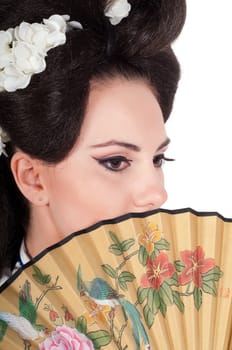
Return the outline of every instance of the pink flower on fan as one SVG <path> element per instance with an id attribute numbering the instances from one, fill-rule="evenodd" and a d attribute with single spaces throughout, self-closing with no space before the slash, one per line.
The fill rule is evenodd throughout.
<path id="1" fill-rule="evenodd" d="M 151 287 L 155 289 L 155 290 L 159 290 L 160 287 L 165 279 L 166 278 L 171 278 L 173 275 L 175 271 L 173 264 L 169 263 L 167 254 L 166 254 L 162 252 L 156 258 L 152 259 L 149 256 L 147 263 L 146 268 L 147 266 L 147 273 L 142 277 L 141 282 L 142 287 L 147 288 Z"/>
<path id="2" fill-rule="evenodd" d="M 42 350 L 53 350 L 57 349 L 62 350 L 94 350 L 93 344 L 92 344 L 91 340 L 87 338 L 84 334 L 79 333 L 75 328 L 70 328 L 64 325 L 60 326 L 59 325 L 53 333 L 52 331 L 51 337 L 46 339 L 39 345 L 39 349 Z"/>
<path id="3" fill-rule="evenodd" d="M 206 273 L 215 267 L 215 264 L 214 259 L 210 258 L 206 259 L 204 257 L 204 252 L 202 248 L 203 247 L 198 246 L 195 251 L 183 251 L 180 253 L 182 261 L 184 262 L 186 266 L 181 273 L 179 277 L 179 284 L 181 285 L 185 285 L 192 281 L 193 281 L 195 285 L 199 288 L 203 287 L 202 286 L 202 275 Z"/>

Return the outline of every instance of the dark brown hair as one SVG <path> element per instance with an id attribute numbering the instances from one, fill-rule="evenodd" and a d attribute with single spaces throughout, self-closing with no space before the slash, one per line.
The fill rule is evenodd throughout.
<path id="1" fill-rule="evenodd" d="M 27 228 L 29 217 L 29 206 L 17 188 L 10 170 L 10 160 L 15 148 L 19 148 L 30 155 L 46 162 L 56 163 L 65 158 L 72 148 L 80 132 L 89 92 L 90 82 L 94 80 L 99 81 L 117 76 L 121 76 L 127 79 L 143 79 L 151 86 L 157 97 L 166 122 L 170 114 L 180 74 L 179 64 L 172 50 L 171 45 L 181 31 L 185 18 L 185 0 L 130 0 L 131 10 L 129 16 L 116 26 L 112 26 L 104 14 L 107 1 L 99 0 L 26 0 L 17 1 L 5 0 L 0 0 L 0 31 L 19 25 L 23 21 L 31 23 L 36 22 L 41 23 L 43 18 L 47 18 L 53 14 L 69 14 L 72 20 L 80 21 L 83 26 L 83 30 L 76 29 L 68 32 L 66 44 L 49 51 L 46 61 L 47 67 L 45 71 L 32 77 L 30 85 L 26 88 L 12 93 L 0 92 L 0 126 L 9 134 L 11 141 L 7 145 L 8 158 L 0 156 L 0 275 L 3 267 L 12 267 L 15 263 L 20 244 Z"/>

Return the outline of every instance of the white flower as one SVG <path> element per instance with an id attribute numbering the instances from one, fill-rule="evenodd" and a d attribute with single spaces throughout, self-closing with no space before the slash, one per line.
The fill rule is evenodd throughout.
<path id="1" fill-rule="evenodd" d="M 14 58 L 15 68 L 25 74 L 34 74 L 39 73 L 45 70 L 46 66 L 44 56 L 39 53 L 34 45 L 26 44 L 28 43 L 24 42 L 17 41 L 13 48 L 13 52 Z"/>
<path id="2" fill-rule="evenodd" d="M 21 71 L 16 68 L 15 65 L 11 64 L 13 65 L 9 65 L 4 69 L 5 70 L 0 72 L 0 91 L 4 91 L 13 92 L 17 90 L 17 89 L 21 89 L 25 88 L 29 85 L 31 77 L 31 74 L 25 74 Z"/>
<path id="3" fill-rule="evenodd" d="M 127 0 L 116 0 L 112 2 L 111 2 L 109 6 L 108 5 L 105 11 L 105 16 L 109 17 L 111 19 L 109 19 L 112 25 L 116 25 L 120 23 L 122 19 L 128 16 L 131 9 L 131 7 L 130 2 L 129 4 Z"/>
<path id="4" fill-rule="evenodd" d="M 65 19 L 61 16 L 57 15 L 53 15 L 48 19 L 43 20 L 44 24 L 35 23 L 31 24 L 24 22 L 22 22 L 19 26 L 15 28 L 14 33 L 15 38 L 17 41 L 21 41 L 35 46 L 36 50 L 41 54 L 47 53 L 50 49 L 63 44 L 66 42 L 66 37 L 65 33 L 66 29 L 66 24 Z M 68 16 L 64 18 L 69 18 Z"/>
<path id="5" fill-rule="evenodd" d="M 0 31 L 0 70 L 2 69 L 8 64 L 12 61 L 12 54 L 10 44 L 11 46 L 12 40 L 12 36 L 10 31 Z"/>
<path id="6" fill-rule="evenodd" d="M 6 157 L 7 155 L 7 154 L 5 150 L 5 144 L 2 142 L 1 137 L 0 135 L 0 157 L 3 153 Z"/>
<path id="7" fill-rule="evenodd" d="M 35 23 L 31 24 L 24 22 L 22 22 L 19 26 L 15 28 L 14 33 L 14 35 L 15 43 L 20 42 L 26 43 L 35 46 L 38 52 L 42 53 L 45 51 L 46 47 L 46 39 L 49 33 L 49 30 L 42 24 Z"/>
<path id="8" fill-rule="evenodd" d="M 66 30 L 67 21 L 69 21 L 70 17 L 71 16 L 66 15 L 62 16 L 58 15 L 53 15 L 48 18 L 50 19 L 43 19 L 44 25 L 45 23 L 50 30 L 51 31 L 59 31 L 65 34 Z"/>
<path id="9" fill-rule="evenodd" d="M 11 28 L 6 31 L 0 31 L 0 91 L 4 91 L 12 92 L 27 87 L 30 82 L 32 75 L 42 72 L 46 69 L 46 63 L 45 58 L 49 50 L 65 43 L 66 41 L 66 31 L 72 26 L 67 23 L 70 17 L 67 15 L 62 16 L 58 15 L 52 15 L 47 19 L 43 19 L 43 24 L 36 23 L 30 24 L 26 22 L 23 22 L 15 28 Z M 78 28 L 82 29 L 80 22 L 74 22 L 78 24 Z"/>
<path id="10" fill-rule="evenodd" d="M 48 37 L 47 35 L 46 49 L 49 50 L 57 46 L 62 45 L 66 42 L 66 37 L 67 25 L 66 21 L 68 21 L 70 17 L 68 16 L 64 16 L 54 15 L 47 19 L 49 20 L 45 19 L 43 21 L 46 26 L 50 31 Z"/>
<path id="11" fill-rule="evenodd" d="M 0 157 L 3 153 L 6 157 L 7 155 L 5 149 L 6 145 L 4 144 L 9 141 L 9 139 L 8 135 L 4 132 L 2 128 L 0 126 Z"/>

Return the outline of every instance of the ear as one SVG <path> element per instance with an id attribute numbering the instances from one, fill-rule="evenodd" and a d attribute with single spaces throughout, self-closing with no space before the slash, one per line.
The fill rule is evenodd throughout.
<path id="1" fill-rule="evenodd" d="M 32 203 L 37 206 L 43 206 L 48 204 L 48 199 L 47 195 L 46 190 L 41 180 L 41 161 L 33 158 L 27 154 L 21 151 L 17 151 L 13 156 L 11 160 L 11 169 L 16 183 L 19 189 L 24 196 Z"/>

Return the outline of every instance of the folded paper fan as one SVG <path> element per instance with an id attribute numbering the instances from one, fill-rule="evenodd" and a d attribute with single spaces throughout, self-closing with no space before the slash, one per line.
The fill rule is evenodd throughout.
<path id="1" fill-rule="evenodd" d="M 232 220 L 223 218 L 217 213 L 200 213 L 189 209 L 171 210 L 160 210 L 138 214 L 129 214 L 119 218 L 99 223 L 88 229 L 75 233 L 43 252 L 20 270 L 0 288 L 0 350 L 34 349 L 137 350 L 143 349 L 162 350 L 231 350 L 232 346 Z"/>

